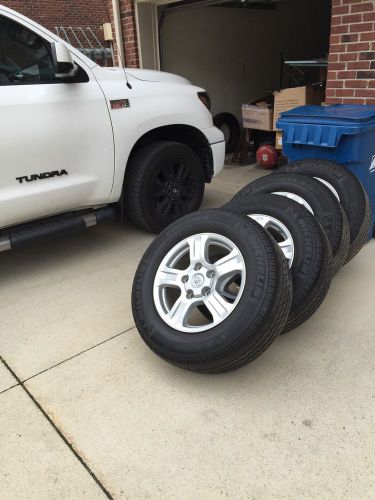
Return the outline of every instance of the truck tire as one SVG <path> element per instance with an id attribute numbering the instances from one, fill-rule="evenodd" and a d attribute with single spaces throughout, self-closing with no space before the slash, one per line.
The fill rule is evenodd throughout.
<path id="1" fill-rule="evenodd" d="M 293 284 L 293 299 L 288 319 L 281 333 L 285 333 L 296 328 L 312 316 L 322 303 L 329 290 L 333 273 L 332 251 L 326 235 L 321 226 L 313 215 L 301 205 L 284 197 L 279 197 L 266 194 L 259 194 L 245 197 L 230 206 L 230 211 L 239 215 L 251 217 L 263 227 L 273 237 L 280 247 L 288 263 L 291 273 Z"/>
<path id="2" fill-rule="evenodd" d="M 346 260 L 348 252 L 350 235 L 348 222 L 344 211 L 335 196 L 318 181 L 306 176 L 300 174 L 288 173 L 275 173 L 256 180 L 246 186 L 235 195 L 225 208 L 230 208 L 231 203 L 251 194 L 265 193 L 272 194 L 281 194 L 301 203 L 312 213 L 313 213 L 323 228 L 331 245 L 333 257 L 333 274 L 337 273 Z"/>
<path id="3" fill-rule="evenodd" d="M 225 151 L 228 155 L 228 153 L 233 153 L 239 140 L 241 131 L 240 126 L 236 117 L 232 114 L 228 112 L 218 113 L 213 119 L 213 122 L 216 127 L 220 129 L 226 127 L 230 135 L 226 139 L 226 147 Z"/>
<path id="4" fill-rule="evenodd" d="M 368 238 L 371 224 L 371 207 L 366 192 L 358 179 L 348 170 L 343 166 L 337 163 L 321 159 L 308 158 L 303 160 L 295 161 L 288 164 L 283 170 L 313 177 L 322 182 L 328 183 L 330 188 L 337 196 L 348 218 L 350 233 L 350 243 L 349 250 L 346 262 L 350 261 L 360 250 L 366 242 Z"/>
<path id="5" fill-rule="evenodd" d="M 204 193 L 205 182 L 203 168 L 200 160 L 193 150 L 182 143 L 162 141 L 158 141 L 146 145 L 136 152 L 130 160 L 125 173 L 124 194 L 125 213 L 135 224 L 152 232 L 158 233 L 176 219 L 200 208 Z"/>
<path id="6" fill-rule="evenodd" d="M 249 363 L 265 351 L 282 330 L 288 316 L 292 298 L 291 276 L 286 261 L 278 247 L 265 231 L 256 223 L 248 218 L 238 216 L 222 210 L 206 210 L 183 217 L 164 230 L 151 244 L 142 258 L 135 276 L 132 291 L 132 308 L 135 322 L 142 339 L 156 354 L 173 365 L 189 370 L 204 373 L 216 373 L 230 371 Z M 204 305 L 211 313 L 211 322 L 202 316 L 197 309 L 198 305 Z"/>

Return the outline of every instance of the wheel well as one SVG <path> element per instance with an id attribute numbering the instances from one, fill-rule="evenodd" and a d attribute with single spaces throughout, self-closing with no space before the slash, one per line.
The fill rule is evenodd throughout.
<path id="1" fill-rule="evenodd" d="M 131 152 L 130 157 L 139 150 L 142 146 L 151 142 L 162 140 L 173 141 L 182 143 L 191 148 L 197 155 L 200 159 L 204 170 L 205 182 L 210 183 L 213 176 L 213 161 L 211 148 L 206 137 L 200 130 L 188 125 L 170 125 L 151 130 L 141 137 L 134 146 Z"/>

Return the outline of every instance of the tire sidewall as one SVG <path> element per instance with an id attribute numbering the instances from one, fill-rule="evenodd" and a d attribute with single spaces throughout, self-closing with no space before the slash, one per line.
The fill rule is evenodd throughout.
<path id="1" fill-rule="evenodd" d="M 326 189 L 319 181 L 304 176 L 299 174 L 285 173 L 274 173 L 256 180 L 237 193 L 225 207 L 230 209 L 231 205 L 250 193 L 265 193 L 269 194 L 279 191 L 295 193 L 300 196 L 310 204 L 315 216 L 321 224 L 332 245 L 335 231 L 335 226 L 334 215 L 331 210 L 333 201 Z M 337 250 L 333 245 L 333 251 Z"/>
<path id="2" fill-rule="evenodd" d="M 358 214 L 358 197 L 363 189 L 356 177 L 344 167 L 338 164 L 322 160 L 307 159 L 292 162 L 282 169 L 292 173 L 298 173 L 312 177 L 319 177 L 332 185 L 337 192 L 339 198 L 344 210 L 347 215 L 351 234 L 351 240 L 355 239 L 360 229 L 361 224 L 356 221 Z"/>
<path id="3" fill-rule="evenodd" d="M 274 265 L 270 259 L 270 245 L 267 249 L 263 241 L 258 235 L 259 228 L 254 227 L 255 223 L 245 218 L 232 215 L 228 217 L 226 213 L 220 210 L 197 215 L 196 220 L 192 217 L 188 225 L 183 221 L 178 221 L 164 231 L 156 243 L 151 245 L 141 262 L 135 278 L 133 293 L 136 299 L 133 303 L 134 316 L 140 324 L 140 331 L 145 341 L 156 351 L 162 351 L 164 356 L 174 356 L 177 352 L 180 359 L 203 357 L 229 347 L 239 346 L 248 338 L 249 324 L 255 345 L 257 341 L 258 328 L 265 319 L 262 312 L 268 310 L 277 291 L 276 283 L 272 282 L 270 270 Z M 183 239 L 192 235 L 205 232 L 218 233 L 230 239 L 239 249 L 244 259 L 246 271 L 246 280 L 242 296 L 234 310 L 223 322 L 212 328 L 200 333 L 189 333 L 176 331 L 164 322 L 157 312 L 153 298 L 153 289 L 155 274 L 162 260 L 170 249 Z M 215 212 L 215 221 L 211 215 Z M 143 312 L 147 310 L 147 318 Z"/>
<path id="4" fill-rule="evenodd" d="M 284 224 L 290 232 L 293 240 L 294 248 L 294 257 L 291 269 L 294 293 L 293 298 L 293 304 L 299 303 L 310 291 L 306 280 L 316 279 L 318 276 L 322 256 L 315 243 L 317 238 L 322 238 L 321 234 L 322 230 L 309 212 L 297 203 L 289 199 L 266 194 L 267 195 L 255 195 L 233 204 L 230 209 L 232 212 L 244 216 L 251 214 L 265 214 L 274 217 Z"/>

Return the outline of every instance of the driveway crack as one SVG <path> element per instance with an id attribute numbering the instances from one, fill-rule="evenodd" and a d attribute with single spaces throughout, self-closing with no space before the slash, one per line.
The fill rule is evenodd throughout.
<path id="1" fill-rule="evenodd" d="M 107 498 L 111 500 L 114 500 L 114 498 L 93 471 L 68 440 L 64 434 L 57 426 L 40 404 L 34 397 L 17 375 L 14 371 L 2 357 L 0 354 L 0 360 L 7 369 L 17 381 L 24 391 L 34 404 L 47 420 L 59 436 L 77 459 L 90 475 L 97 484 Z"/>

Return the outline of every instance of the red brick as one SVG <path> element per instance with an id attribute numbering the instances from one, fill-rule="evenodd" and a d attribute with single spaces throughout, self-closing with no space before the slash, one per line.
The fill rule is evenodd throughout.
<path id="1" fill-rule="evenodd" d="M 340 79 L 355 79 L 357 75 L 356 76 L 356 71 L 339 71 L 337 74 L 337 78 Z"/>
<path id="2" fill-rule="evenodd" d="M 346 64 L 342 62 L 338 63 L 332 63 L 329 65 L 329 69 L 332 70 L 341 71 L 346 70 Z"/>
<path id="3" fill-rule="evenodd" d="M 369 79 L 367 80 L 375 79 L 375 70 L 369 70 L 367 71 L 358 71 L 357 74 L 357 78 L 360 79 Z"/>
<path id="4" fill-rule="evenodd" d="M 332 16 L 347 14 L 349 13 L 349 5 L 343 6 L 338 5 L 332 7 Z"/>
<path id="5" fill-rule="evenodd" d="M 375 60 L 375 52 L 371 51 L 367 52 L 361 52 L 359 55 L 359 60 Z"/>
<path id="6" fill-rule="evenodd" d="M 339 55 L 340 62 L 341 61 L 357 61 L 358 57 L 358 53 L 357 52 L 353 52 L 351 53 L 344 53 Z"/>
<path id="7" fill-rule="evenodd" d="M 363 12 L 371 12 L 374 10 L 374 6 L 373 3 L 372 3 L 368 1 L 368 2 L 361 3 L 357 5 L 352 5 L 351 7 L 351 11 L 352 13 Z"/>
<path id="8" fill-rule="evenodd" d="M 350 14 L 352 15 L 343 16 L 341 19 L 341 23 L 343 24 L 347 24 L 358 23 L 362 22 L 363 18 L 363 14 Z"/>
<path id="9" fill-rule="evenodd" d="M 363 21 L 375 21 L 375 12 L 370 12 L 368 13 L 364 13 L 363 17 Z"/>
<path id="10" fill-rule="evenodd" d="M 357 42 L 359 37 L 359 34 L 343 34 L 345 35 L 341 35 L 341 42 L 344 43 Z"/>
<path id="11" fill-rule="evenodd" d="M 330 46 L 330 53 L 345 52 L 346 50 L 346 45 L 344 44 L 335 44 Z"/>
<path id="12" fill-rule="evenodd" d="M 370 48 L 369 42 L 359 42 L 361 43 L 348 44 L 347 47 L 347 52 L 351 52 L 368 51 Z"/>
<path id="13" fill-rule="evenodd" d="M 341 34 L 348 33 L 349 31 L 349 26 L 355 26 L 353 25 L 341 25 L 337 26 L 332 26 L 331 29 L 331 34 L 335 35 L 336 34 Z M 367 31 L 369 30 L 365 30 L 363 31 Z"/>
<path id="14" fill-rule="evenodd" d="M 326 92 L 326 97 L 335 97 L 335 95 L 336 89 L 327 89 Z"/>
<path id="15" fill-rule="evenodd" d="M 345 80 L 345 87 L 348 88 L 367 88 L 367 82 L 364 80 Z"/>
<path id="16" fill-rule="evenodd" d="M 342 80 L 328 80 L 327 83 L 327 88 L 343 88 L 344 85 L 344 81 Z"/>
<path id="17" fill-rule="evenodd" d="M 341 98 L 327 98 L 326 100 L 326 104 L 331 105 L 337 104 L 341 104 L 343 103 L 343 99 Z"/>
<path id="18" fill-rule="evenodd" d="M 340 42 L 341 36 L 339 35 L 331 35 L 330 38 L 330 45 L 335 44 L 341 43 Z"/>
<path id="19" fill-rule="evenodd" d="M 355 90 L 355 97 L 368 97 L 375 98 L 375 89 L 358 89 L 360 90 Z"/>
<path id="20" fill-rule="evenodd" d="M 375 105 L 375 99 L 371 99 L 367 98 L 365 101 L 366 104 L 369 105 Z"/>
<path id="21" fill-rule="evenodd" d="M 334 16 L 333 18 L 332 16 L 331 22 L 331 26 L 337 26 L 342 24 L 342 17 L 340 16 Z"/>
<path id="22" fill-rule="evenodd" d="M 328 66 L 327 79 L 330 80 L 336 80 L 337 78 L 337 72 L 335 71 L 331 71 Z"/>
<path id="23" fill-rule="evenodd" d="M 353 97 L 355 92 L 354 89 L 336 89 L 336 97 Z"/>
<path id="24" fill-rule="evenodd" d="M 369 88 L 374 88 L 375 90 L 375 78 L 373 81 L 372 79 L 369 83 Z"/>
<path id="25" fill-rule="evenodd" d="M 373 23 L 361 23 L 357 24 L 354 24 L 350 25 L 350 32 L 358 33 L 361 32 L 368 32 L 372 30 L 373 28 Z"/>
<path id="26" fill-rule="evenodd" d="M 361 41 L 374 41 L 375 39 L 375 31 L 371 31 L 373 32 L 363 33 L 361 35 Z"/>
<path id="27" fill-rule="evenodd" d="M 370 61 L 359 61 L 357 62 L 349 62 L 347 66 L 347 69 L 350 70 L 355 70 L 353 69 L 361 70 L 365 70 L 370 68 Z"/>
<path id="28" fill-rule="evenodd" d="M 343 98 L 343 104 L 365 104 L 365 100 L 364 99 L 356 98 Z"/>
<path id="29" fill-rule="evenodd" d="M 339 57 L 339 53 L 331 53 L 330 55 L 329 53 L 328 61 L 329 63 L 338 62 Z"/>

